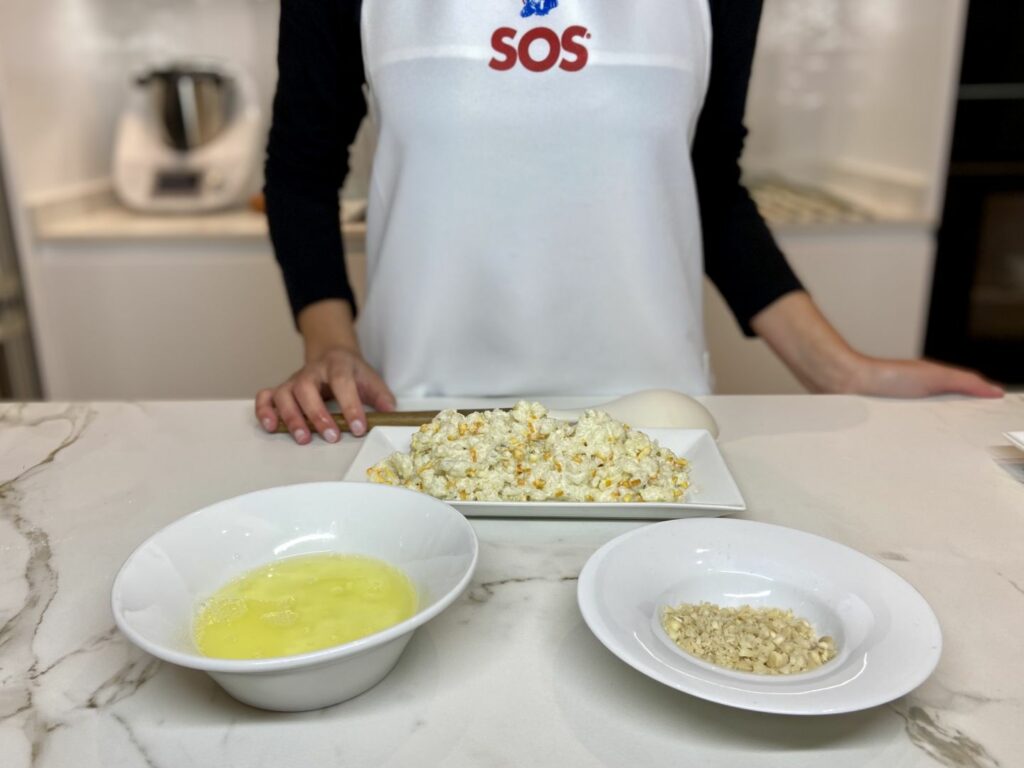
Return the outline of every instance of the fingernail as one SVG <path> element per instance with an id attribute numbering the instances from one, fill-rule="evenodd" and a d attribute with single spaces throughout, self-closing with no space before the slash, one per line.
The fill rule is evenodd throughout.
<path id="1" fill-rule="evenodd" d="M 364 432 L 364 426 L 362 420 L 355 420 L 350 423 L 350 429 L 353 435 L 358 436 L 362 436 Z"/>
<path id="2" fill-rule="evenodd" d="M 306 430 L 302 429 L 295 430 L 294 436 L 295 440 L 300 442 L 305 440 L 308 438 L 308 434 Z"/>
<path id="3" fill-rule="evenodd" d="M 325 440 L 330 443 L 334 443 L 338 441 L 340 436 L 338 432 L 334 429 L 328 429 L 322 434 Z"/>
<path id="4" fill-rule="evenodd" d="M 273 420 L 269 418 L 263 418 L 262 423 L 266 431 L 272 430 L 273 426 Z"/>

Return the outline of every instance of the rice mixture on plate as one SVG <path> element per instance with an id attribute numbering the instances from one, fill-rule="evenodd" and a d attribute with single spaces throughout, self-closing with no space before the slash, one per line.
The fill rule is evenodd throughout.
<path id="1" fill-rule="evenodd" d="M 600 411 L 586 410 L 576 423 L 553 418 L 541 404 L 522 401 L 509 411 L 495 410 L 464 415 L 446 409 L 412 436 L 410 453 L 397 452 L 366 471 L 372 482 L 411 488 L 447 500 L 500 501 L 647 502 L 680 502 L 689 486 L 688 463 L 647 436 Z"/>
<path id="2" fill-rule="evenodd" d="M 722 607 L 711 602 L 663 607 L 661 614 L 662 627 L 671 639 L 683 650 L 703 660 L 729 669 L 761 675 L 785 675 L 801 673 L 816 669 L 837 656 L 836 643 L 831 636 L 818 637 L 809 621 L 794 615 L 792 611 L 770 607 L 754 608 L 748 605 L 737 607 Z"/>

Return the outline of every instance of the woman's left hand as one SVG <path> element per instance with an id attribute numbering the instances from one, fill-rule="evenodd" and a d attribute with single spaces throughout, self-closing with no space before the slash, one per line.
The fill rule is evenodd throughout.
<path id="1" fill-rule="evenodd" d="M 849 390 L 860 394 L 885 397 L 916 398 L 947 394 L 956 394 L 982 398 L 998 398 L 1004 396 L 1004 391 L 975 372 L 923 360 L 889 360 L 873 358 L 863 358 L 850 382 Z"/>

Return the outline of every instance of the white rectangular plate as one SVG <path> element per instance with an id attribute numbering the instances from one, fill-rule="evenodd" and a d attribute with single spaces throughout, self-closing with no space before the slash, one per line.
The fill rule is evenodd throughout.
<path id="1" fill-rule="evenodd" d="M 645 433 L 690 463 L 690 485 L 683 503 L 596 503 L 574 502 L 495 502 L 446 500 L 466 516 L 495 517 L 610 519 L 634 519 L 651 520 L 723 515 L 746 510 L 745 502 L 713 438 L 706 430 L 644 429 Z M 366 470 L 396 451 L 408 452 L 415 427 L 376 427 L 369 432 L 360 450 L 345 476 L 346 481 L 367 482 Z"/>
<path id="2" fill-rule="evenodd" d="M 1007 432 L 1003 435 L 1020 450 L 1024 451 L 1024 430 L 1019 432 Z"/>

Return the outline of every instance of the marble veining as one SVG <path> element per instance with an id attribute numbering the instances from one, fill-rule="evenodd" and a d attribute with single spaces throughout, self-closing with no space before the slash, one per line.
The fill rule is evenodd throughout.
<path id="1" fill-rule="evenodd" d="M 21 514 L 20 509 L 23 493 L 20 487 L 53 463 L 62 452 L 78 442 L 96 413 L 87 407 L 69 406 L 57 414 L 30 415 L 25 405 L 17 404 L 0 411 L 0 424 L 30 428 L 54 422 L 68 422 L 68 433 L 42 459 L 0 484 L 0 519 L 8 521 L 28 545 L 29 553 L 23 576 L 27 589 L 25 602 L 0 627 L 0 649 L 3 653 L 4 690 L 0 700 L 0 722 L 20 718 L 35 760 L 47 735 L 61 727 L 62 723 L 45 721 L 33 707 L 33 684 L 42 674 L 32 650 L 33 642 L 58 588 L 58 573 L 51 562 L 52 551 L 48 534 Z"/>
<path id="2" fill-rule="evenodd" d="M 1005 579 L 1008 584 L 1015 590 L 1023 595 L 1024 595 L 1024 589 L 1016 581 L 999 571 L 995 572 L 1000 576 Z"/>
<path id="3" fill-rule="evenodd" d="M 574 576 L 565 576 L 554 579 L 540 576 L 528 577 L 512 577 L 504 579 L 484 582 L 474 583 L 468 591 L 468 599 L 475 603 L 485 603 L 493 596 L 498 588 L 512 584 L 527 584 L 539 582 L 551 583 L 558 582 L 574 582 L 578 581 L 578 574 Z"/>
<path id="4" fill-rule="evenodd" d="M 1024 400 L 913 403 L 811 397 L 803 398 L 710 398 L 707 402 L 723 430 L 720 445 L 749 503 L 747 518 L 802 528 L 873 554 L 926 595 L 944 628 L 945 652 L 936 673 L 915 692 L 886 706 L 850 715 L 801 719 L 733 710 L 683 695 L 644 677 L 613 657 L 585 628 L 576 605 L 576 578 L 590 554 L 641 522 L 474 520 L 481 543 L 480 567 L 466 595 L 414 636 L 394 672 L 371 692 L 336 707 L 296 716 L 259 712 L 232 701 L 207 676 L 158 662 L 135 648 L 113 627 L 108 587 L 123 559 L 146 537 L 177 517 L 218 499 L 271 485 L 341 477 L 360 441 L 301 448 L 258 432 L 248 402 L 0 406 L 0 719 L 0 760 L 5 768 L 222 765 L 471 766 L 481 765 L 596 766 L 617 765 L 794 768 L 808 765 L 1009 768 L 1024 754 L 1024 664 L 1018 651 L 1024 615 L 1006 607 L 1024 593 L 1024 490 L 987 453 L 1005 428 L 1024 422 Z"/>
<path id="5" fill-rule="evenodd" d="M 909 557 L 898 552 L 886 551 L 879 553 L 879 557 L 885 560 L 904 562 L 909 562 Z"/>
<path id="6" fill-rule="evenodd" d="M 998 768 L 1001 764 L 989 755 L 983 746 L 967 736 L 957 729 L 944 726 L 936 715 L 930 714 L 923 708 L 915 706 L 906 707 L 894 705 L 893 709 L 906 723 L 907 734 L 915 746 L 944 765 L 949 766 L 964 766 L 968 768 Z"/>
<path id="7" fill-rule="evenodd" d="M 133 731 L 131 726 L 123 716 L 115 713 L 112 717 L 124 730 L 126 736 L 141 758 L 145 765 L 151 768 L 158 768 L 158 764 L 149 754 L 145 746 L 140 743 Z"/>

